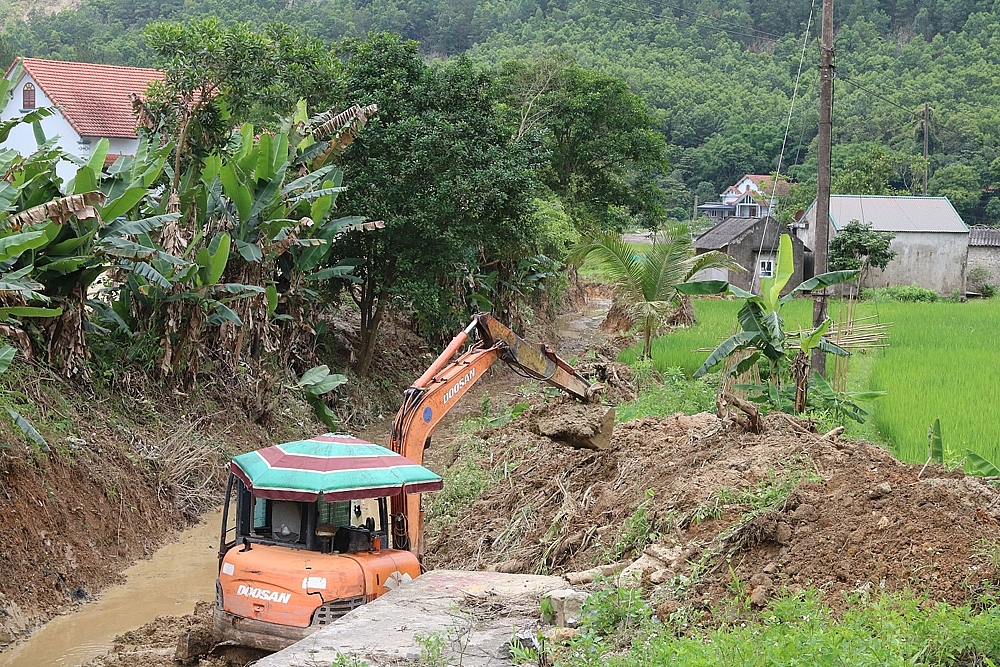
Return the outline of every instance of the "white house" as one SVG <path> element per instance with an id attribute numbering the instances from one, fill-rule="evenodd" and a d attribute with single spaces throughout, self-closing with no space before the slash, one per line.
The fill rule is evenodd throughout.
<path id="1" fill-rule="evenodd" d="M 13 97 L 0 115 L 0 119 L 6 120 L 23 115 L 33 109 L 51 106 L 57 106 L 59 112 L 39 122 L 48 140 L 58 136 L 58 143 L 66 152 L 87 159 L 92 147 L 102 138 L 108 138 L 110 145 L 107 161 L 112 162 L 120 155 L 133 155 L 138 143 L 135 118 L 130 99 L 131 94 L 144 95 L 149 82 L 163 78 L 163 72 L 152 69 L 27 58 L 21 58 L 21 76 L 12 89 Z M 10 135 L 3 148 L 12 148 L 26 155 L 35 151 L 37 146 L 32 127 L 20 125 Z M 63 162 L 56 169 L 63 180 L 72 177 L 75 172 L 73 165 Z M 9 78 L 15 69 L 16 61 L 4 75 Z"/>
<path id="2" fill-rule="evenodd" d="M 771 175 L 747 174 L 734 184 L 728 187 L 720 196 L 721 201 L 703 203 L 697 207 L 699 212 L 718 222 L 733 216 L 741 218 L 759 218 L 771 215 L 776 208 L 777 200 L 789 193 L 790 183 L 783 177 L 778 177 L 776 186 Z"/>
<path id="3" fill-rule="evenodd" d="M 830 239 L 853 220 L 871 224 L 874 231 L 894 232 L 891 248 L 898 254 L 884 270 L 871 269 L 865 278 L 865 286 L 914 285 L 935 290 L 946 296 L 958 291 L 964 294 L 970 241 L 969 229 L 946 197 L 850 195 L 830 195 Z M 793 225 L 795 233 L 810 248 L 814 248 L 816 207 L 815 200 L 803 217 Z M 811 256 L 806 262 L 811 266 Z"/>

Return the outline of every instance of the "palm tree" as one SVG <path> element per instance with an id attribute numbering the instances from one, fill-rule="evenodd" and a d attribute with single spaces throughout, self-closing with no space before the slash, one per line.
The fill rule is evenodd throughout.
<path id="1" fill-rule="evenodd" d="M 685 282 L 702 270 L 716 268 L 743 271 L 742 267 L 724 253 L 714 251 L 695 255 L 691 236 L 687 225 L 676 224 L 656 233 L 647 252 L 639 253 L 615 232 L 601 232 L 582 241 L 571 253 L 570 262 L 579 264 L 590 254 L 595 254 L 616 288 L 618 297 L 626 306 L 633 320 L 641 325 L 643 336 L 643 357 L 650 357 L 652 336 L 662 318 L 673 308 L 681 305 L 682 295 L 676 290 L 675 285 Z"/>

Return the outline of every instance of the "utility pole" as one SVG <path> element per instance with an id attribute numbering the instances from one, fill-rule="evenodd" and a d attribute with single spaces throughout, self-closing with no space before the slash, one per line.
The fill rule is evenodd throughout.
<path id="1" fill-rule="evenodd" d="M 814 240 L 814 276 L 828 272 L 829 216 L 831 178 L 832 116 L 834 69 L 833 0 L 823 0 L 821 34 L 819 119 L 816 224 Z M 827 318 L 826 288 L 814 291 L 813 325 L 818 328 Z M 826 364 L 826 352 L 814 348 L 811 363 L 812 368 L 821 375 L 825 376 Z"/>
<path id="2" fill-rule="evenodd" d="M 699 198 L 697 194 L 695 194 L 694 199 L 693 213 L 692 222 L 697 221 L 698 215 Z"/>
<path id="3" fill-rule="evenodd" d="M 925 168 L 923 178 L 923 195 L 926 196 L 928 192 L 928 179 L 929 157 L 929 126 L 930 114 L 929 103 L 925 102 L 924 109 L 923 142 L 923 155 L 925 162 Z"/>

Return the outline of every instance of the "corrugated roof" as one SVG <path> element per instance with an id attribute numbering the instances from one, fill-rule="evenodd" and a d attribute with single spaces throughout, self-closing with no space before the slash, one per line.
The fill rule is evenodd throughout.
<path id="1" fill-rule="evenodd" d="M 906 232 L 967 232 L 968 228 L 950 202 L 946 197 L 852 195 L 831 195 L 830 210 L 831 221 L 835 229 L 839 230 L 854 220 L 870 223 L 875 231 Z"/>
<path id="2" fill-rule="evenodd" d="M 144 95 L 150 81 L 163 79 L 163 72 L 153 69 L 25 58 L 22 60 L 24 69 L 38 84 L 53 103 L 61 107 L 61 112 L 73 128 L 82 136 L 135 138 L 137 122 L 130 101 L 130 94 Z"/>
<path id="3" fill-rule="evenodd" d="M 693 244 L 695 249 L 702 250 L 719 250 L 739 240 L 765 219 L 760 217 L 737 217 L 733 216 L 723 220 L 694 240 Z M 768 217 L 765 229 L 765 235 L 763 243 L 763 250 L 773 250 L 777 248 L 780 233 L 788 233 L 775 219 Z"/>
<path id="4" fill-rule="evenodd" d="M 970 227 L 969 246 L 985 246 L 1000 247 L 1000 229 L 981 227 Z"/>

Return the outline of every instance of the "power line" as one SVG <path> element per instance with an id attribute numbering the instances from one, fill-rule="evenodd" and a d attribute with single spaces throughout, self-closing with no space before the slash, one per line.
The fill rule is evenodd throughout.
<path id="1" fill-rule="evenodd" d="M 713 23 L 719 25 L 719 19 L 710 15 L 667 3 L 660 0 L 645 0 L 657 6 L 673 9 L 709 19 Z M 737 24 L 737 27 L 753 31 L 758 34 L 778 39 L 782 36 L 775 34 L 760 30 L 754 27 Z"/>
<path id="2" fill-rule="evenodd" d="M 773 180 L 770 198 L 768 204 L 768 214 L 764 219 L 764 224 L 758 256 L 758 265 L 752 273 L 750 290 L 752 293 L 759 271 L 759 263 L 767 233 L 768 220 L 774 216 L 775 198 L 779 180 L 790 127 L 795 106 L 804 60 L 806 49 L 809 39 L 813 14 L 815 7 L 815 0 L 812 0 L 805 33 L 803 36 L 803 40 L 797 72 L 788 114 L 781 148 L 778 161 Z"/>
<path id="3" fill-rule="evenodd" d="M 916 112 L 906 108 L 896 102 L 887 98 L 859 83 L 853 79 L 842 74 L 836 74 L 836 78 L 841 79 L 850 84 L 874 97 L 914 116 L 919 116 L 922 112 Z"/>
<path id="4" fill-rule="evenodd" d="M 602 0 L 593 0 L 595 3 L 628 11 L 648 16 L 654 19 L 659 23 L 666 23 L 663 17 L 650 12 L 632 7 L 625 6 Z M 714 25 L 711 27 L 719 31 L 752 39 L 758 39 L 762 36 L 732 30 Z M 697 25 L 690 20 L 678 17 L 672 17 L 676 21 L 685 23 L 692 26 Z M 766 39 L 773 41 L 772 37 L 763 37 Z"/>

